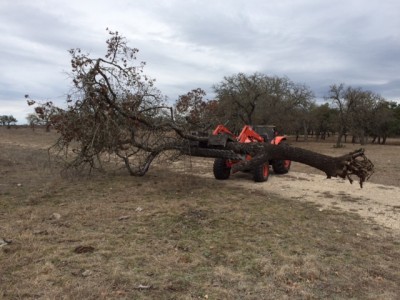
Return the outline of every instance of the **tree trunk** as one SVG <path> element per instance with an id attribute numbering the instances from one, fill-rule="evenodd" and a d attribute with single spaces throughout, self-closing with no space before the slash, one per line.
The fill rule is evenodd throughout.
<path id="1" fill-rule="evenodd" d="M 242 160 L 232 166 L 232 171 L 243 171 L 253 169 L 257 166 L 271 160 L 289 160 L 305 164 L 320 170 L 324 172 L 328 178 L 335 177 L 347 178 L 351 182 L 353 182 L 351 175 L 359 176 L 360 185 L 372 175 L 374 166 L 371 161 L 366 158 L 363 149 L 358 150 L 339 157 L 333 157 L 296 147 L 286 145 L 276 145 L 264 143 L 248 143 L 228 142 L 223 149 L 205 149 L 208 150 L 216 150 L 221 152 L 203 152 L 209 155 L 202 155 L 201 150 L 196 152 L 195 148 L 190 149 L 191 154 L 196 156 L 219 157 L 228 159 L 239 160 L 240 155 L 249 155 L 253 158 L 250 160 Z"/>
<path id="2" fill-rule="evenodd" d="M 342 130 L 341 129 L 338 133 L 338 135 L 336 143 L 336 148 L 340 148 L 342 145 L 342 143 L 341 143 L 343 135 L 344 135 Z"/>
<path id="3" fill-rule="evenodd" d="M 303 122 L 303 129 L 304 137 L 304 141 L 307 141 L 308 139 L 308 126 L 306 121 L 304 119 Z"/>
<path id="4" fill-rule="evenodd" d="M 360 138 L 360 143 L 361 145 L 365 145 L 366 144 L 365 137 L 365 132 L 363 129 L 360 133 L 360 135 L 359 140 Z"/>

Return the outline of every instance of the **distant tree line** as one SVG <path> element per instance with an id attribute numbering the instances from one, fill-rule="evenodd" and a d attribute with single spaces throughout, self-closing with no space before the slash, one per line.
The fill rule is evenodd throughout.
<path id="1" fill-rule="evenodd" d="M 7 126 L 7 128 L 11 128 L 11 126 L 16 124 L 17 123 L 17 119 L 14 116 L 10 115 L 0 115 L 0 125 L 3 126 Z"/>
<path id="2" fill-rule="evenodd" d="M 233 131 L 239 131 L 244 124 L 257 125 L 275 125 L 282 132 L 295 135 L 297 140 L 307 140 L 311 136 L 318 140 L 323 140 L 335 134 L 337 147 L 341 147 L 343 142 L 349 142 L 347 137 L 351 137 L 351 142 L 364 144 L 368 142 L 381 144 L 385 144 L 388 137 L 400 135 L 400 104 L 393 101 L 388 101 L 378 94 L 371 91 L 342 84 L 335 84 L 330 87 L 325 98 L 325 103 L 320 104 L 316 103 L 314 94 L 308 86 L 291 81 L 288 77 L 269 76 L 261 73 L 246 74 L 240 73 L 223 78 L 221 82 L 212 86 L 216 96 L 213 100 L 206 99 L 206 94 L 204 90 L 198 88 L 178 97 L 173 106 L 173 116 L 179 124 L 187 126 L 193 130 L 210 130 L 218 124 L 225 124 Z M 35 112 L 28 115 L 26 119 L 31 127 L 39 126 L 44 127 L 49 131 L 54 120 L 62 114 L 62 110 L 53 106 L 50 101 L 46 105 L 36 106 Z M 11 116 L 1 116 L 1 125 L 9 125 L 17 121 Z"/>
<path id="3" fill-rule="evenodd" d="M 388 101 L 378 94 L 359 88 L 337 84 L 330 86 L 324 104 L 317 104 L 313 93 L 310 88 L 302 84 L 295 83 L 286 77 L 273 77 L 258 73 L 248 75 L 240 73 L 225 78 L 213 87 L 217 99 L 209 101 L 203 99 L 205 93 L 200 89 L 194 90 L 185 95 L 179 97 L 175 105 L 178 117 L 183 117 L 190 124 L 200 127 L 206 124 L 211 128 L 218 123 L 226 123 L 231 130 L 240 130 L 244 124 L 273 124 L 281 131 L 296 135 L 297 139 L 301 137 L 306 141 L 311 135 L 318 139 L 324 139 L 329 136 L 336 135 L 336 146 L 340 147 L 343 141 L 347 142 L 347 137 L 351 136 L 353 143 L 366 144 L 369 138 L 370 142 L 384 144 L 389 136 L 400 135 L 400 104 Z"/>

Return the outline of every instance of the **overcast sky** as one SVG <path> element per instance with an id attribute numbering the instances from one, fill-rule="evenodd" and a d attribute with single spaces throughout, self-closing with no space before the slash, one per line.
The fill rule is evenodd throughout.
<path id="1" fill-rule="evenodd" d="M 192 89 L 199 87 L 207 91 L 207 98 L 213 98 L 212 85 L 221 82 L 223 78 L 240 72 L 249 73 L 260 72 L 269 75 L 286 76 L 295 82 L 308 85 L 320 100 L 327 94 L 330 85 L 342 83 L 371 90 L 390 100 L 400 101 L 400 0 L 394 0 L 290 0 L 214 0 L 210 1 L 178 0 L 46 0 L 0 0 L 0 115 L 11 114 L 21 123 L 26 123 L 25 116 L 33 110 L 25 104 L 24 94 L 28 94 L 35 99 L 52 100 L 62 105 L 71 86 L 68 74 L 70 67 L 69 49 L 78 47 L 96 55 L 104 55 L 107 26 L 127 37 L 130 46 L 140 49 L 138 60 L 148 62 L 144 72 L 157 80 L 156 85 L 171 101 Z"/>

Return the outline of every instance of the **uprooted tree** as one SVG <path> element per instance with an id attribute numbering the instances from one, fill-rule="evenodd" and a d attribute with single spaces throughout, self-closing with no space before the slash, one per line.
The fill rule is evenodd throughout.
<path id="1" fill-rule="evenodd" d="M 245 154 L 251 155 L 252 159 L 235 165 L 234 171 L 245 170 L 272 159 L 285 159 L 295 161 L 309 165 L 325 172 L 328 177 L 338 177 L 347 178 L 352 182 L 351 176 L 358 176 L 361 185 L 373 173 L 373 165 L 366 157 L 362 149 L 340 157 L 331 157 L 299 148 L 261 143 L 251 143 L 243 144 L 233 141 L 228 142 L 222 149 L 212 149 L 195 147 L 197 143 L 207 144 L 207 138 L 191 134 L 194 122 L 187 122 L 188 118 L 175 118 L 173 108 L 169 107 L 161 93 L 154 85 L 154 80 L 145 75 L 143 71 L 145 63 L 138 63 L 136 57 L 138 50 L 127 45 L 127 40 L 116 32 L 109 31 L 110 36 L 107 42 L 107 51 L 104 58 L 94 58 L 78 49 L 70 49 L 74 92 L 67 99 L 67 109 L 57 108 L 52 102 L 40 103 L 29 99 L 28 104 L 36 105 L 36 112 L 41 112 L 61 135 L 52 149 L 73 159 L 68 159 L 68 167 L 88 169 L 100 168 L 104 160 L 118 158 L 125 166 L 131 175 L 141 176 L 145 174 L 155 159 L 165 160 L 174 159 L 181 155 L 227 158 Z M 193 111 L 188 117 L 192 121 L 202 114 L 209 115 L 210 105 L 206 105 L 202 99 L 203 93 L 199 90 L 194 90 L 181 99 L 180 109 L 187 110 L 185 105 L 191 106 Z"/>

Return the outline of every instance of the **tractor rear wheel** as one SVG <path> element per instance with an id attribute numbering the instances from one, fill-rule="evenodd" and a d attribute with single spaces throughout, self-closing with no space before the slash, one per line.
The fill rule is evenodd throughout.
<path id="1" fill-rule="evenodd" d="M 264 182 L 268 180 L 269 174 L 269 166 L 268 161 L 267 163 L 257 166 L 253 171 L 253 178 L 255 182 Z"/>
<path id="2" fill-rule="evenodd" d="M 214 160 L 213 169 L 214 177 L 219 180 L 225 180 L 229 178 L 230 176 L 231 171 L 231 167 L 226 163 L 229 162 L 225 159 L 221 158 L 217 158 Z"/>

